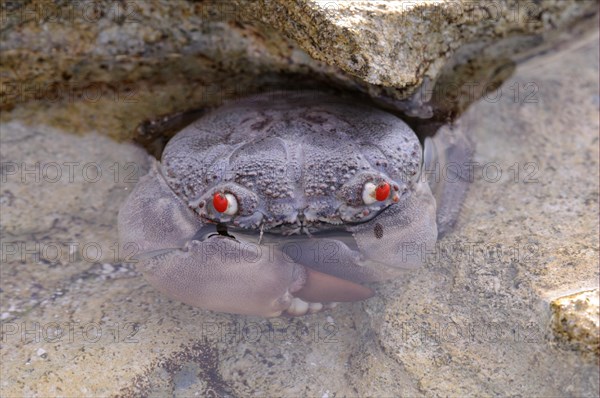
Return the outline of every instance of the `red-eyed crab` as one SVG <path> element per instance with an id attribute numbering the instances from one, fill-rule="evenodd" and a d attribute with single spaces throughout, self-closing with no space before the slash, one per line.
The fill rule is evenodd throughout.
<path id="1" fill-rule="evenodd" d="M 451 184 L 437 178 L 426 182 L 422 169 L 437 162 L 464 161 L 469 152 L 449 135 L 425 139 L 424 154 L 417 136 L 402 120 L 388 112 L 355 101 L 326 94 L 279 92 L 254 96 L 234 102 L 210 112 L 182 130 L 169 141 L 159 162 L 154 161 L 149 173 L 141 179 L 120 210 L 119 227 L 121 244 L 133 242 L 138 246 L 137 265 L 151 284 L 171 298 L 205 309 L 270 317 L 282 315 L 304 315 L 332 307 L 337 302 L 364 300 L 374 294 L 364 283 L 397 277 L 400 271 L 420 266 L 424 260 L 424 252 L 434 248 L 439 228 L 449 228 L 456 215 L 467 184 L 462 180 Z"/>

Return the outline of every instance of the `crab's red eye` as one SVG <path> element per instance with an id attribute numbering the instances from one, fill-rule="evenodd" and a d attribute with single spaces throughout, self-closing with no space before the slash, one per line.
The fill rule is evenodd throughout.
<path id="1" fill-rule="evenodd" d="M 233 194 L 229 193 L 222 194 L 217 192 L 213 197 L 213 206 L 215 210 L 221 213 L 232 216 L 238 213 L 238 203 L 236 198 Z"/>
<path id="2" fill-rule="evenodd" d="M 377 186 L 370 182 L 366 182 L 363 189 L 362 197 L 364 204 L 369 205 L 374 203 L 377 201 L 386 201 L 390 195 L 391 189 L 390 184 L 386 182 L 382 182 Z"/>
<path id="3" fill-rule="evenodd" d="M 386 182 L 382 182 L 384 183 L 379 184 L 376 189 L 375 192 L 375 197 L 377 201 L 384 201 L 389 197 L 390 191 L 390 184 Z"/>
<path id="4" fill-rule="evenodd" d="M 217 211 L 222 213 L 226 211 L 228 206 L 228 201 L 226 196 L 220 193 L 215 193 L 213 197 L 213 205 L 215 209 Z"/>

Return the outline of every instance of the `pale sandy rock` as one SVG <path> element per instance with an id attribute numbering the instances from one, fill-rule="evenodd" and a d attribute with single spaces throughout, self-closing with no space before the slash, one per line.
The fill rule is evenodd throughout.
<path id="1" fill-rule="evenodd" d="M 599 354 L 600 329 L 599 322 L 599 293 L 597 289 L 595 290 L 585 291 L 572 294 L 558 298 L 551 303 L 552 317 L 552 328 L 557 338 L 561 341 L 570 345 L 576 349 L 585 352 L 597 355 Z"/>
<path id="2" fill-rule="evenodd" d="M 55 2 L 33 0 L 29 2 L 8 2 L 3 5 L 0 23 L 0 109 L 15 111 L 2 113 L 2 121 L 17 118 L 81 133 L 94 129 L 102 134 L 121 139 L 131 137 L 136 125 L 145 119 L 171 112 L 217 105 L 226 99 L 281 87 L 300 88 L 329 86 L 364 93 L 412 115 L 429 116 L 417 94 L 422 83 L 431 84 L 439 78 L 447 61 L 461 50 L 474 57 L 485 48 L 509 41 L 490 58 L 498 61 L 534 47 L 544 35 L 572 27 L 589 20 L 597 11 L 597 1 L 569 1 L 517 2 L 505 0 L 492 2 L 452 1 L 338 1 L 242 0 L 198 2 L 145 0 L 121 3 L 110 0 L 87 2 Z M 511 39 L 528 36 L 529 41 Z"/>
<path id="3" fill-rule="evenodd" d="M 523 57 L 500 77 L 504 83 L 473 104 L 466 100 L 457 124 L 477 143 L 475 177 L 456 230 L 439 242 L 440 252 L 424 268 L 407 274 L 406 278 L 376 286 L 378 296 L 363 303 L 340 305 L 334 310 L 297 319 L 264 319 L 213 313 L 170 301 L 149 286 L 128 262 L 113 261 L 117 210 L 133 183 L 110 177 L 91 184 L 82 175 L 73 181 L 25 183 L 19 174 L 10 174 L 0 188 L 2 256 L 7 256 L 6 243 L 48 244 L 66 242 L 99 243 L 105 254 L 96 260 L 77 251 L 57 262 L 32 260 L 31 255 L 2 257 L 0 311 L 2 326 L 0 396 L 330 396 L 599 396 L 597 355 L 585 355 L 591 341 L 592 299 L 570 297 L 560 300 L 560 336 L 570 336 L 568 344 L 556 343 L 557 329 L 552 327 L 552 301 L 575 292 L 598 291 L 598 110 L 599 40 L 596 32 L 531 59 Z M 240 10 L 174 2 L 139 2 L 140 26 L 116 23 L 108 13 L 91 23 L 80 20 L 52 25 L 3 13 L 1 79 L 17 75 L 16 82 L 46 83 L 57 81 L 112 83 L 127 93 L 127 81 L 137 90 L 139 102 L 71 99 L 3 102 L 0 154 L 3 162 L 50 164 L 73 161 L 107 166 L 135 162 L 145 171 L 146 154 L 129 144 L 119 144 L 103 136 L 125 137 L 142 118 L 195 104 L 218 104 L 223 98 L 284 80 L 272 76 L 292 70 L 292 77 L 336 76 L 341 87 L 354 87 L 352 77 L 396 84 L 405 76 L 408 88 L 442 66 L 439 62 L 454 51 L 454 41 L 482 35 L 491 40 L 508 35 L 510 25 L 520 34 L 529 29 L 521 24 L 487 25 L 480 20 L 449 28 L 447 46 L 438 59 L 422 47 L 425 38 L 440 48 L 443 19 L 423 21 L 439 3 L 427 3 L 405 10 L 418 25 L 411 39 L 416 48 L 398 47 L 408 58 L 386 58 L 372 52 L 390 50 L 389 41 L 370 40 L 377 24 L 391 37 L 389 21 L 403 21 L 395 8 L 389 8 L 390 18 L 374 19 L 383 12 L 364 1 L 324 12 L 323 3 L 301 2 L 302 11 L 283 1 L 262 2 L 265 15 L 288 7 L 294 25 L 278 27 L 294 40 L 264 35 L 264 27 L 239 26 L 229 20 L 246 20 L 259 11 L 239 16 Z M 585 13 L 590 3 L 540 2 L 545 10 L 530 28 L 536 32 L 566 24 Z M 332 32 L 344 32 L 343 45 L 360 45 L 361 69 L 347 62 L 350 47 L 335 47 L 335 41 L 322 41 Z M 484 84 L 497 73 L 493 50 L 471 75 Z M 311 28 L 307 15 L 326 26 L 322 38 L 312 44 L 303 42 L 301 33 Z M 411 75 L 411 63 L 422 51 L 426 67 Z M 415 33 L 434 25 L 431 37 Z M 312 53 L 324 61 L 313 61 L 299 46 Z M 360 23 L 367 28 L 364 33 L 352 27 Z M 454 98 L 453 93 L 444 92 L 441 99 Z M 497 166 L 503 174 L 496 180 Z"/>
<path id="4" fill-rule="evenodd" d="M 239 5 L 248 13 L 271 26 L 275 26 L 288 37 L 293 39 L 314 58 L 339 67 L 343 70 L 371 84 L 405 89 L 407 93 L 414 92 L 426 76 L 434 80 L 439 74 L 445 62 L 458 49 L 471 42 L 485 42 L 490 43 L 509 36 L 520 34 L 530 35 L 567 26 L 587 14 L 593 14 L 598 4 L 592 1 L 577 4 L 573 2 L 557 1 L 528 2 L 508 1 L 481 2 L 475 1 L 375 1 L 353 0 L 346 1 L 282 0 L 263 0 L 252 2 L 237 1 Z"/>

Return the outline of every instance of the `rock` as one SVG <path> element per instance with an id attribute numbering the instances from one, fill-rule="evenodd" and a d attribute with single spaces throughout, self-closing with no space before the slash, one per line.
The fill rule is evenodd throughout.
<path id="1" fill-rule="evenodd" d="M 552 328 L 558 340 L 571 346 L 576 350 L 596 355 L 600 354 L 599 339 L 600 341 L 599 328 L 599 291 L 597 289 L 589 291 L 585 291 L 565 296 L 558 298 L 551 303 L 552 317 Z"/>
<path id="2" fill-rule="evenodd" d="M 412 116 L 430 117 L 431 113 L 423 103 L 429 101 L 428 94 L 420 95 L 419 88 L 427 90 L 439 78 L 449 58 L 462 51 L 474 57 L 485 48 L 493 47 L 507 39 L 525 36 L 530 40 L 505 43 L 487 61 L 508 58 L 538 45 L 543 35 L 583 24 L 596 14 L 597 2 L 544 1 L 539 3 L 503 1 L 491 3 L 463 1 L 448 2 L 348 1 L 339 2 L 293 1 L 288 0 L 209 2 L 198 3 L 145 1 L 124 3 L 102 0 L 90 4 L 34 0 L 30 2 L 3 2 L 0 30 L 0 109 L 14 111 L 2 113 L 2 120 L 16 119 L 58 127 L 68 131 L 85 132 L 92 129 L 117 139 L 130 138 L 139 122 L 162 114 L 217 105 L 227 99 L 281 87 L 303 89 L 330 87 L 364 93 Z"/>
<path id="3" fill-rule="evenodd" d="M 578 4 L 558 1 L 527 2 L 496 1 L 491 3 L 466 1 L 433 2 L 373 1 L 325 1 L 303 0 L 299 1 L 285 0 L 276 1 L 262 0 L 252 2 L 238 1 L 239 6 L 247 13 L 270 26 L 274 26 L 286 36 L 293 39 L 312 57 L 338 67 L 363 81 L 380 86 L 400 88 L 409 93 L 415 91 L 426 77 L 435 80 L 445 63 L 458 48 L 473 42 L 493 42 L 511 35 L 522 34 L 530 35 L 567 26 L 587 14 L 593 14 L 597 3 Z"/>
<path id="4" fill-rule="evenodd" d="M 116 262 L 120 250 L 113 223 L 120 204 L 140 177 L 146 173 L 149 164 L 147 153 L 131 144 L 119 144 L 106 137 L 91 133 L 83 137 L 73 136 L 45 126 L 26 127 L 23 123 L 14 121 L 1 124 L 0 134 L 1 180 L 0 202 L 2 206 L 2 222 L 0 229 L 2 240 L 2 268 L 3 288 L 10 288 L 11 294 L 3 300 L 3 304 L 13 308 L 12 315 L 28 311 L 51 296 L 60 295 L 64 286 L 71 282 L 69 278 L 89 272 L 103 272 L 102 262 Z"/>
<path id="5" fill-rule="evenodd" d="M 15 118 L 62 128 L 69 131 L 86 132 L 92 129 L 114 138 L 129 138 L 141 120 L 174 111 L 220 104 L 224 99 L 247 94 L 282 84 L 292 85 L 300 79 L 308 82 L 319 77 L 337 76 L 335 69 L 312 59 L 290 41 L 271 31 L 260 31 L 251 26 L 242 24 L 226 3 L 214 2 L 201 3 L 144 1 L 123 3 L 105 0 L 89 3 L 55 3 L 42 0 L 29 2 L 3 3 L 0 32 L 2 57 L 0 61 L 0 110 L 15 110 L 9 115 L 3 111 L 4 120 Z"/>
<path id="6" fill-rule="evenodd" d="M 537 33 L 572 23 L 598 3 L 564 2 L 519 3 L 545 10 L 530 25 L 490 22 L 476 15 L 485 6 L 469 3 L 428 3 L 397 12 L 398 3 L 346 2 L 330 13 L 322 3 L 275 1 L 252 4 L 239 3 L 93 2 L 103 13 L 81 15 L 80 3 L 60 3 L 65 11 L 59 23 L 39 16 L 57 6 L 44 2 L 2 3 L 0 90 L 31 87 L 43 97 L 33 100 L 29 91 L 3 91 L 0 139 L 2 144 L 0 308 L 2 336 L 0 396 L 462 396 L 599 396 L 597 356 L 593 350 L 594 308 L 581 296 L 567 296 L 573 292 L 598 292 L 598 210 L 599 49 L 598 30 L 563 31 L 560 47 L 538 35 L 526 39 L 519 57 L 505 56 L 514 44 L 509 32 Z M 130 144 L 114 142 L 106 136 L 124 139 L 141 119 L 189 106 L 213 105 L 244 92 L 301 80 L 306 77 L 352 90 L 403 99 L 422 80 L 435 79 L 444 90 L 431 93 L 436 109 L 461 110 L 453 128 L 464 129 L 477 145 L 473 182 L 456 229 L 444 237 L 424 268 L 406 274 L 406 278 L 375 286 L 378 296 L 363 303 L 343 304 L 333 310 L 296 319 L 266 319 L 211 313 L 168 300 L 144 281 L 130 262 L 114 259 L 115 248 L 117 210 L 135 181 L 124 180 L 133 169 L 141 175 L 147 167 L 147 154 Z M 379 56 L 367 39 L 374 33 L 387 52 L 392 21 L 408 24 L 401 32 L 431 32 L 431 36 L 414 34 L 411 42 L 397 46 L 407 58 Z M 96 182 L 93 165 L 70 181 L 67 163 L 96 164 L 105 174 Z M 457 46 L 482 37 L 491 42 L 507 36 L 493 45 L 473 44 L 475 53 L 484 54 L 473 64 L 471 49 Z M 262 26 L 231 22 L 253 20 L 271 22 L 300 45 Z M 108 94 L 135 92 L 137 103 L 105 94 L 96 100 L 91 95 L 100 87 Z M 448 121 L 436 114 L 433 121 L 411 122 L 424 132 Z M 464 21 L 450 9 L 453 5 L 474 11 L 474 21 Z M 44 87 L 56 82 L 68 91 L 53 100 Z M 345 49 L 356 49 L 362 68 L 355 67 Z M 423 47 L 424 39 L 443 51 L 438 58 Z M 59 261 L 50 260 L 56 245 L 64 250 Z M 421 53 L 425 67 L 409 72 Z M 466 83 L 478 83 L 476 95 L 470 96 Z M 314 33 L 315 43 L 307 43 L 302 32 Z M 53 175 L 55 162 L 63 174 L 56 182 Z M 286 26 L 281 16 L 285 10 L 293 22 Z M 323 58 L 312 60 L 299 46 Z M 102 249 L 102 256 L 94 256 L 95 243 Z M 382 66 L 399 69 L 397 77 Z M 330 37 L 343 39 L 338 49 Z M 114 179 L 114 163 L 122 173 Z M 374 29 L 378 20 L 384 35 Z"/>
<path id="7" fill-rule="evenodd" d="M 3 396 L 103 395 L 130 396 L 166 395 L 273 396 L 422 396 L 449 395 L 598 396 L 598 362 L 580 352 L 585 346 L 555 346 L 547 315 L 558 290 L 597 287 L 597 252 L 598 110 L 598 36 L 570 48 L 518 65 L 515 74 L 494 94 L 472 106 L 456 123 L 469 131 L 478 143 L 476 175 L 457 229 L 440 241 L 440 251 L 425 268 L 408 274 L 405 279 L 375 286 L 379 296 L 363 303 L 341 305 L 334 310 L 297 319 L 266 319 L 211 313 L 168 300 L 123 263 L 112 262 L 111 278 L 106 278 L 104 260 L 93 263 L 79 257 L 56 271 L 50 265 L 12 259 L 2 263 L 2 313 L 11 315 L 2 321 L 3 334 L 1 392 Z M 116 212 L 128 185 L 100 183 L 88 190 L 83 182 L 71 187 L 39 187 L 39 194 L 14 179 L 7 187 L 20 193 L 27 203 L 9 202 L 2 210 L 20 215 L 3 222 L 5 244 L 8 230 L 24 239 L 41 239 L 35 228 L 38 217 L 59 210 L 59 224 L 38 223 L 47 239 L 108 242 L 115 237 Z M 80 162 L 98 162 L 105 157 L 117 163 L 137 159 L 138 152 L 129 145 L 115 143 L 93 134 L 80 139 L 43 126 L 30 128 L 15 122 L 2 125 L 2 159 L 67 159 L 77 153 Z M 517 102 L 512 87 L 523 88 L 533 82 L 538 89 L 521 92 Z M 496 179 L 492 162 L 504 170 L 501 179 Z M 31 356 L 42 348 L 48 357 Z M 86 221 L 84 229 L 77 223 L 82 214 Z M 96 209 L 78 209 L 91 202 Z"/>

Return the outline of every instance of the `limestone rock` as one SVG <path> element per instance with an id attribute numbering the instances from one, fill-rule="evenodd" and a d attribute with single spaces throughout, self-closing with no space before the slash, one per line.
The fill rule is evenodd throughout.
<path id="1" fill-rule="evenodd" d="M 217 105 L 227 99 L 281 87 L 299 89 L 327 86 L 368 95 L 412 116 L 431 117 L 431 112 L 420 109 L 430 98 L 414 98 L 421 88 L 427 91 L 443 72 L 443 68 L 450 57 L 476 44 L 468 53 L 472 55 L 510 38 L 524 36 L 532 40 L 506 45 L 489 59 L 501 60 L 538 44 L 542 35 L 577 25 L 596 13 L 597 1 L 570 2 L 566 1 L 520 2 L 504 0 L 491 3 L 465 1 L 417 2 L 273 0 L 254 1 L 242 0 L 211 2 L 162 2 L 158 0 L 122 2 L 99 0 L 92 3 L 34 0 L 26 2 L 2 2 L 0 11 L 0 107 L 2 120 L 20 119 L 77 132 L 94 131 L 120 139 L 131 138 L 136 125 L 146 119 L 172 112 Z"/>
<path id="2" fill-rule="evenodd" d="M 600 354 L 599 295 L 598 289 L 594 290 L 580 292 L 558 298 L 551 303 L 552 315 L 552 327 L 554 332 L 558 339 L 572 346 L 576 349 L 584 352 L 588 352 L 596 355 Z"/>
<path id="3" fill-rule="evenodd" d="M 548 41 L 543 54 L 526 54 L 499 71 L 497 58 L 513 49 L 511 40 L 504 50 L 485 52 L 485 62 L 469 63 L 470 52 L 457 48 L 471 40 L 490 40 L 557 29 L 583 19 L 598 2 L 543 1 L 518 4 L 537 8 L 529 24 L 505 17 L 499 22 L 482 17 L 485 3 L 418 2 L 410 6 L 394 2 L 320 2 L 275 0 L 256 2 L 47 2 L 1 2 L 0 57 L 2 183 L 0 187 L 1 236 L 0 315 L 3 342 L 0 348 L 0 395 L 5 396 L 382 396 L 599 396 L 597 356 L 593 353 L 593 300 L 580 295 L 556 300 L 567 292 L 598 292 L 598 222 L 599 41 L 597 28 L 581 37 L 568 30 L 560 48 Z M 379 295 L 365 302 L 339 305 L 336 310 L 297 319 L 263 319 L 207 312 L 169 300 L 147 284 L 130 263 L 114 258 L 117 211 L 133 182 L 125 181 L 131 162 L 145 170 L 147 159 L 140 149 L 105 137 L 126 138 L 141 119 L 194 106 L 212 106 L 228 98 L 277 85 L 298 84 L 309 78 L 318 86 L 331 85 L 348 90 L 405 99 L 425 79 L 438 79 L 446 89 L 454 87 L 452 79 L 438 78 L 439 71 L 474 76 L 483 90 L 459 107 L 462 113 L 453 123 L 466 131 L 476 144 L 474 179 L 455 230 L 444 237 L 424 268 L 407 274 L 406 278 L 374 286 Z M 466 92 L 461 86 L 438 93 L 452 107 Z M 95 182 L 94 165 L 81 175 L 85 164 L 98 164 L 105 174 Z M 55 3 L 62 7 L 62 19 L 48 19 Z M 79 162 L 73 182 L 66 162 Z M 96 244 L 102 249 L 102 257 L 82 248 Z M 534 36 L 524 47 L 544 45 L 541 37 Z M 55 244 L 64 250 L 60 261 L 53 261 Z M 63 170 L 62 179 L 54 181 L 54 162 Z M 512 11 L 517 2 L 494 2 Z M 468 11 L 466 16 L 453 11 L 453 6 Z M 493 45 L 474 44 L 476 52 Z M 23 165 L 34 170 L 22 178 Z M 450 53 L 460 59 L 445 64 Z M 122 173 L 115 180 L 115 162 Z M 554 342 L 564 335 L 567 344 Z M 393 40 L 402 34 L 411 40 Z"/>
<path id="4" fill-rule="evenodd" d="M 460 47 L 473 42 L 493 42 L 508 36 L 519 34 L 531 35 L 549 30 L 559 29 L 588 14 L 593 14 L 597 4 L 592 1 L 579 4 L 561 1 L 526 2 L 510 1 L 479 2 L 467 1 L 412 2 L 400 1 L 369 1 L 262 0 L 253 2 L 237 1 L 246 12 L 293 39 L 314 58 L 336 66 L 370 84 L 403 89 L 406 93 L 414 92 L 426 76 L 435 80 L 445 62 Z"/>

